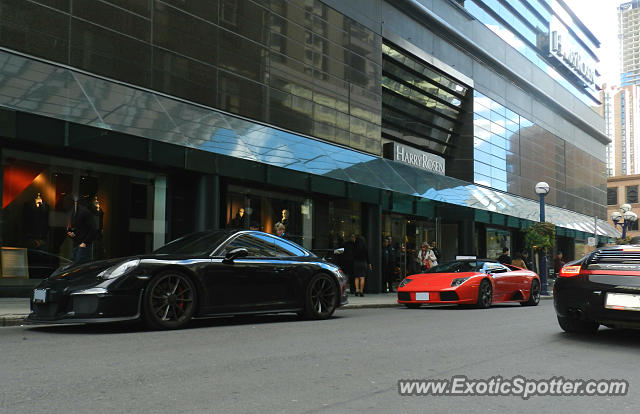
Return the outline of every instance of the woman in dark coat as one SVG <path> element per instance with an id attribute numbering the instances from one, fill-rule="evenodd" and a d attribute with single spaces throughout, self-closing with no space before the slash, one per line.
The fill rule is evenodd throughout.
<path id="1" fill-rule="evenodd" d="M 353 270 L 355 282 L 356 296 L 364 296 L 363 292 L 364 290 L 366 274 L 372 267 L 370 263 L 365 239 L 360 235 L 356 240 L 354 250 Z"/>

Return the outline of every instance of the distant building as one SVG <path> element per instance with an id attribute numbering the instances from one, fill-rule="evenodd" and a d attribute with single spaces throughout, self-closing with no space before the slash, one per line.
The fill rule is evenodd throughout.
<path id="1" fill-rule="evenodd" d="M 620 205 L 627 203 L 631 205 L 633 212 L 640 216 L 640 207 L 638 191 L 640 184 L 640 174 L 612 177 L 608 178 L 607 189 L 607 214 L 609 223 L 613 224 L 611 218 L 611 214 L 615 211 L 620 211 Z M 640 235 L 639 226 L 639 221 L 631 223 L 627 231 L 627 235 L 631 237 Z"/>
<path id="2" fill-rule="evenodd" d="M 606 152 L 607 176 L 614 176 L 640 174 L 640 130 L 638 126 L 640 110 L 640 84 L 618 87 L 604 87 L 601 93 L 602 106 L 601 112 L 605 120 L 605 132 L 611 140 Z"/>
<path id="3" fill-rule="evenodd" d="M 640 0 L 635 0 L 621 4 L 618 8 L 618 16 L 621 64 L 621 86 L 636 84 L 640 84 Z"/>

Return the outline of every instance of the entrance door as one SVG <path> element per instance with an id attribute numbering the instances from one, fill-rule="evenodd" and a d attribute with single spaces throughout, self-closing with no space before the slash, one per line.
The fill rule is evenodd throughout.
<path id="1" fill-rule="evenodd" d="M 426 220 L 422 218 L 397 214 L 383 214 L 383 237 L 391 237 L 392 241 L 391 243 L 396 252 L 398 268 L 398 279 L 402 279 L 408 275 L 418 273 L 420 268 L 416 260 L 418 251 L 419 251 L 423 242 L 429 242 L 436 241 L 436 245 L 439 245 L 439 240 L 438 223 L 434 220 Z"/>

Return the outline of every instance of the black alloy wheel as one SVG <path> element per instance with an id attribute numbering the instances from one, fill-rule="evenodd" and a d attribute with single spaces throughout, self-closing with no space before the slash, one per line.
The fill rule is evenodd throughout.
<path id="1" fill-rule="evenodd" d="M 589 321 L 585 321 L 569 317 L 565 317 L 557 316 L 557 319 L 560 326 L 565 332 L 572 333 L 576 333 L 589 334 L 594 333 L 598 330 L 599 326 L 598 322 Z"/>
<path id="2" fill-rule="evenodd" d="M 492 297 L 492 287 L 490 282 L 485 278 L 480 284 L 478 294 L 477 307 L 485 309 L 491 307 Z"/>
<path id="3" fill-rule="evenodd" d="M 185 326 L 191 319 L 195 311 L 196 301 L 196 290 L 192 281 L 184 274 L 169 271 L 160 274 L 153 278 L 145 290 L 144 299 L 144 319 L 147 325 L 153 329 L 179 329 Z"/>
<path id="4" fill-rule="evenodd" d="M 305 301 L 305 306 L 304 317 L 311 319 L 327 319 L 332 315 L 337 307 L 338 295 L 338 290 L 337 285 L 331 276 L 321 273 L 313 276 L 308 285 L 306 290 Z"/>
<path id="5" fill-rule="evenodd" d="M 538 280 L 537 279 L 533 279 L 531 283 L 530 291 L 530 295 L 528 300 L 523 302 L 520 302 L 521 305 L 526 306 L 536 306 L 539 304 L 540 300 L 540 284 Z"/>

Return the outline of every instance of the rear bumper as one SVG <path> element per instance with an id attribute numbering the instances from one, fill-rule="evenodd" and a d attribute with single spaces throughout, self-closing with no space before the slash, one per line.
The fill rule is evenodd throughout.
<path id="1" fill-rule="evenodd" d="M 554 306 L 556 313 L 559 317 L 572 318 L 599 323 L 606 326 L 624 328 L 640 328 L 640 311 L 609 309 L 604 307 L 607 293 L 640 294 L 640 277 L 636 276 L 606 275 L 582 275 L 574 277 L 564 278 L 558 278 L 554 284 L 553 289 Z"/>

